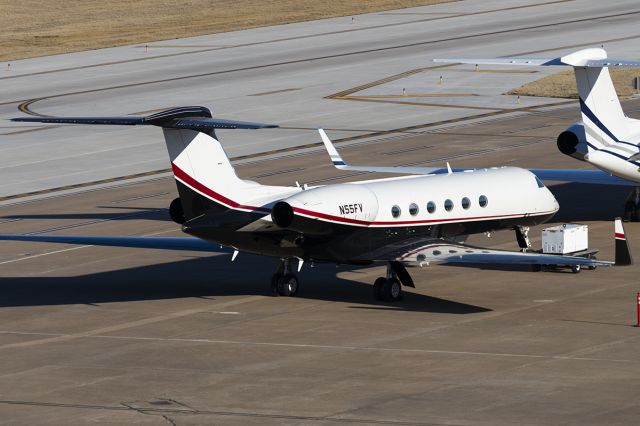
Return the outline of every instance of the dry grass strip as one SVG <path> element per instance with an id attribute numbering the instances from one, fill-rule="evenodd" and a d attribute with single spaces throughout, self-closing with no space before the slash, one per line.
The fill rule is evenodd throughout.
<path id="1" fill-rule="evenodd" d="M 326 0 L 322 1 L 298 0 L 188 0 L 180 1 L 150 0 L 0 0 L 0 61 L 8 61 L 17 59 L 163 40 L 246 29 L 250 28 L 403 8 L 449 2 L 454 0 Z"/>
<path id="2" fill-rule="evenodd" d="M 573 70 L 569 69 L 551 75 L 521 86 L 508 92 L 509 95 L 531 96 L 565 98 L 578 98 L 577 88 Z M 615 87 L 619 97 L 626 98 L 636 93 L 632 86 L 632 81 L 634 77 L 640 77 L 640 69 L 620 69 L 610 69 L 611 76 Z"/>

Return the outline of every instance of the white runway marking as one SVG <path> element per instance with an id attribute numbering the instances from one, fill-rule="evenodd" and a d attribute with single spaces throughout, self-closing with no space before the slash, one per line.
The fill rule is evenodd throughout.
<path id="1" fill-rule="evenodd" d="M 184 310 L 171 313 L 109 326 L 103 327 L 97 329 L 71 334 L 53 334 L 16 332 L 14 333 L 9 331 L 5 332 L 0 331 L 0 334 L 14 334 L 47 336 L 46 338 L 23 342 L 11 343 L 0 346 L 0 349 L 29 347 L 49 343 L 54 343 L 81 338 L 92 337 L 109 338 L 109 336 L 105 336 L 104 333 L 114 332 L 164 321 L 199 313 L 210 311 L 212 307 L 226 307 L 246 303 L 265 298 L 266 296 L 255 295 L 216 304 L 208 304 L 202 307 Z"/>
<path id="2" fill-rule="evenodd" d="M 26 332 L 0 331 L 0 334 L 51 336 L 54 340 L 87 337 L 85 338 L 149 341 L 157 341 L 236 345 L 298 348 L 313 349 L 344 350 L 373 351 L 378 352 L 420 353 L 429 354 L 480 356 L 541 359 L 552 360 L 597 361 L 624 363 L 635 363 L 635 360 L 582 357 L 577 357 L 561 355 L 545 355 L 462 351 L 440 350 L 400 348 L 369 347 L 333 345 L 305 344 L 227 340 L 170 338 L 127 336 L 116 336 L 96 334 L 92 332 L 72 334 L 38 333 Z M 145 320 L 124 324 L 125 327 L 115 326 L 94 331 L 113 331 L 117 329 L 129 328 L 151 322 L 157 322 L 161 319 L 150 318 L 154 321 Z M 4 345 L 0 348 L 10 347 L 27 346 L 31 343 L 45 343 L 53 339 L 49 338 L 30 342 Z M 190 310 L 167 315 L 173 317 L 188 315 L 191 311 L 198 312 L 206 309 Z M 243 299 L 237 303 L 242 303 L 249 300 Z"/>
<path id="3" fill-rule="evenodd" d="M 75 247 L 64 249 L 49 252 L 33 255 L 23 256 L 25 257 L 0 262 L 0 266 L 1 265 L 27 260 L 32 259 L 49 255 L 76 250 L 83 249 L 83 248 L 92 247 L 91 245 L 82 245 L 84 246 Z"/>

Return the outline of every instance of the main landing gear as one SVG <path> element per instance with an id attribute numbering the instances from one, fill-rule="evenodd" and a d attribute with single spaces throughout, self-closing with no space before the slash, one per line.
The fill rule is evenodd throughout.
<path id="1" fill-rule="evenodd" d="M 373 287 L 374 293 L 374 298 L 377 300 L 387 302 L 394 302 L 400 300 L 402 297 L 402 285 L 413 287 L 415 286 L 410 276 L 402 263 L 393 261 L 395 262 L 388 262 L 386 276 L 378 278 L 375 282 Z"/>
<path id="2" fill-rule="evenodd" d="M 630 193 L 627 197 L 625 201 L 623 218 L 625 221 L 638 222 L 640 221 L 640 187 L 635 187 Z"/>
<path id="3" fill-rule="evenodd" d="M 382 277 L 377 279 L 374 284 L 374 296 L 376 300 L 387 302 L 394 302 L 402 299 L 402 285 L 416 288 L 412 279 L 404 266 L 401 262 L 392 261 L 388 263 L 386 277 Z M 272 275 L 271 282 L 271 290 L 274 295 L 289 297 L 295 296 L 298 290 L 299 283 L 298 278 L 293 271 L 294 266 L 298 266 L 301 261 L 295 258 L 287 258 L 280 261 L 277 271 Z"/>
<path id="4" fill-rule="evenodd" d="M 274 295 L 289 297 L 295 296 L 298 290 L 299 281 L 296 275 L 292 271 L 293 263 L 298 261 L 295 259 L 281 259 L 278 269 L 273 275 L 271 279 L 271 290 Z"/>

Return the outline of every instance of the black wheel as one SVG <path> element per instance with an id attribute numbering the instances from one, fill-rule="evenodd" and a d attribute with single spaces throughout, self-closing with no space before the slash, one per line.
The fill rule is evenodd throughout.
<path id="1" fill-rule="evenodd" d="M 373 291 L 374 299 L 380 301 L 384 300 L 382 292 L 383 287 L 387 280 L 385 278 L 381 277 L 376 279 L 373 286 Z"/>
<path id="2" fill-rule="evenodd" d="M 581 266 L 579 265 L 572 265 L 571 268 L 572 272 L 575 273 L 579 273 L 581 270 Z"/>
<path id="3" fill-rule="evenodd" d="M 542 265 L 536 264 L 532 264 L 531 266 L 532 272 L 540 272 L 542 269 Z"/>
<path id="4" fill-rule="evenodd" d="M 400 282 L 396 279 L 392 279 L 390 280 L 386 280 L 382 287 L 382 292 L 383 300 L 389 302 L 394 302 L 400 300 L 402 296 L 402 290 Z"/>
<path id="5" fill-rule="evenodd" d="M 278 296 L 278 282 L 281 277 L 282 277 L 282 274 L 274 273 L 271 278 L 270 285 L 272 294 L 275 296 Z"/>
<path id="6" fill-rule="evenodd" d="M 281 276 L 278 280 L 277 287 L 277 291 L 280 296 L 291 297 L 295 296 L 298 290 L 298 281 L 297 277 L 293 274 L 288 274 Z"/>
<path id="7" fill-rule="evenodd" d="M 629 222 L 636 222 L 640 221 L 640 208 L 639 208 L 634 204 L 636 203 L 627 203 L 624 208 L 624 212 L 622 218 L 624 221 Z"/>

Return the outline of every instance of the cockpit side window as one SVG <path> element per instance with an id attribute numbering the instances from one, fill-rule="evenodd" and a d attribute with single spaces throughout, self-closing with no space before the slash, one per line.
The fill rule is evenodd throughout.
<path id="1" fill-rule="evenodd" d="M 541 180 L 537 177 L 535 177 L 535 178 L 538 188 L 544 188 L 545 186 Z"/>

